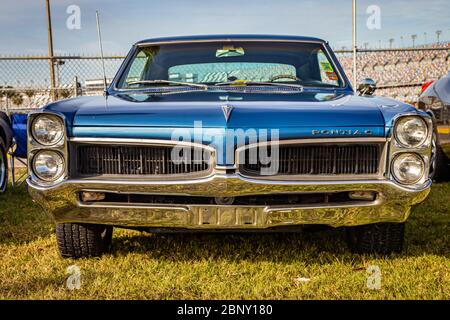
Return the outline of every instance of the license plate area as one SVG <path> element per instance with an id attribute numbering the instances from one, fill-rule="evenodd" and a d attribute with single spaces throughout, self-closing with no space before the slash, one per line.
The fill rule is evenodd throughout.
<path id="1" fill-rule="evenodd" d="M 191 211 L 193 211 L 193 216 L 197 225 L 205 227 L 211 227 L 218 226 L 222 227 L 251 226 L 256 226 L 258 223 L 258 217 L 261 219 L 262 217 L 258 215 L 258 211 L 262 212 L 264 208 L 236 207 L 227 207 L 208 206 L 204 207 L 191 207 Z"/>

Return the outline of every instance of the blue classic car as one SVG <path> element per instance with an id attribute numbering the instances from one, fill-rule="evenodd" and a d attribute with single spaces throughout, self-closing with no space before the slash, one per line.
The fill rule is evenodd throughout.
<path id="1" fill-rule="evenodd" d="M 387 254 L 402 250 L 405 222 L 413 206 L 427 198 L 431 183 L 428 174 L 431 152 L 432 118 L 427 114 L 399 101 L 373 96 L 374 83 L 367 79 L 359 86 L 360 95 L 355 94 L 337 59 L 325 40 L 304 37 L 249 35 L 221 35 L 149 39 L 135 44 L 103 96 L 74 98 L 53 103 L 30 115 L 28 125 L 29 193 L 55 218 L 58 247 L 63 257 L 98 256 L 110 248 L 113 226 L 153 231 L 232 230 L 252 230 L 283 229 L 305 225 L 324 225 L 347 228 L 349 245 L 352 251 Z"/>

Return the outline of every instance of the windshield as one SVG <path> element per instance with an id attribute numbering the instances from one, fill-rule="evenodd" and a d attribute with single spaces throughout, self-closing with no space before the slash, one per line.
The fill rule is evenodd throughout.
<path id="1" fill-rule="evenodd" d="M 304 86 L 341 87 L 343 82 L 335 68 L 334 64 L 323 47 L 320 43 L 285 42 L 237 42 L 178 43 L 139 47 L 120 78 L 117 87 L 121 89 L 136 89 L 154 86 L 168 86 L 193 84 L 218 85 L 229 83 L 239 85 L 258 85 L 258 83 L 289 84 L 296 84 Z"/>

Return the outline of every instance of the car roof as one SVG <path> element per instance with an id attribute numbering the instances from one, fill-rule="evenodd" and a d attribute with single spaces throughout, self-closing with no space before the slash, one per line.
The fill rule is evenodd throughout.
<path id="1" fill-rule="evenodd" d="M 210 41 L 250 41 L 248 40 L 257 41 L 283 41 L 316 42 L 325 43 L 325 41 L 321 39 L 313 37 L 296 36 L 286 35 L 273 35 L 251 34 L 226 34 L 222 35 L 201 35 L 181 36 L 167 37 L 151 38 L 140 41 L 136 43 L 136 45 L 143 44 L 169 43 L 172 42 L 187 42 Z"/>

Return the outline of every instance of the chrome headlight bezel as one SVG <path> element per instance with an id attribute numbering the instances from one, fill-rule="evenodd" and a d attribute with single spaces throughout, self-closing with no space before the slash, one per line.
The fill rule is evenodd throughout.
<path id="1" fill-rule="evenodd" d="M 34 117 L 31 122 L 30 127 L 30 132 L 33 139 L 39 144 L 47 147 L 56 145 L 60 143 L 63 139 L 65 135 L 65 128 L 63 120 L 59 117 L 52 114 L 44 113 Z M 38 122 L 44 120 L 42 119 L 47 119 L 47 121 L 51 121 L 56 125 L 54 126 L 59 126 L 59 130 L 52 141 L 44 141 L 39 135 L 36 131 L 37 131 L 35 127 Z"/>
<path id="2" fill-rule="evenodd" d="M 429 126 L 427 122 L 423 117 L 412 115 L 408 116 L 403 116 L 397 119 L 394 126 L 393 133 L 395 140 L 399 145 L 400 147 L 407 148 L 418 148 L 425 145 L 429 138 L 430 134 L 429 130 Z M 407 122 L 412 122 L 410 121 L 415 121 L 416 123 L 420 123 L 424 132 L 422 139 L 418 142 L 413 144 L 406 142 L 406 139 L 402 135 L 407 133 L 402 133 L 400 130 L 405 128 L 400 128 L 401 125 L 405 126 Z"/>
<path id="3" fill-rule="evenodd" d="M 54 182 L 59 180 L 64 174 L 66 170 L 66 163 L 63 155 L 59 152 L 54 150 L 42 149 L 34 154 L 31 165 L 33 173 L 39 180 L 46 182 Z M 38 157 L 45 153 L 49 154 L 53 154 L 55 158 L 57 158 L 59 163 L 59 167 L 57 171 L 57 174 L 50 178 L 44 176 L 38 172 L 36 162 L 38 159 Z"/>
<path id="4" fill-rule="evenodd" d="M 429 170 L 431 155 L 431 144 L 433 132 L 433 121 L 431 116 L 423 112 L 409 112 L 399 114 L 393 118 L 393 124 L 391 128 L 391 134 L 389 138 L 389 165 L 387 169 L 386 177 L 405 188 L 413 190 L 420 189 L 430 183 L 429 178 Z M 393 165 L 396 159 L 404 153 L 414 153 L 420 157 L 424 164 L 424 170 L 420 179 L 413 183 L 406 183 L 394 175 L 393 170 L 394 170 Z M 398 139 L 397 130 L 400 120 L 418 118 L 426 125 L 426 134 L 420 143 L 414 144 L 414 146 L 402 144 Z"/>
<path id="5" fill-rule="evenodd" d="M 68 140 L 66 128 L 66 120 L 64 114 L 39 110 L 29 112 L 27 127 L 27 148 L 28 170 L 30 177 L 29 179 L 35 184 L 47 187 L 57 185 L 68 177 L 69 160 L 68 155 Z M 53 151 L 58 153 L 62 158 L 64 162 L 64 166 L 61 174 L 51 179 L 47 179 L 37 174 L 34 165 L 37 154 L 42 151 Z M 36 120 L 44 116 L 49 117 L 59 122 L 62 126 L 62 136 L 55 139 L 51 145 L 46 145 L 38 141 L 32 132 L 32 127 Z"/>
<path id="6" fill-rule="evenodd" d="M 423 181 L 426 175 L 426 163 L 422 156 L 416 153 L 412 152 L 403 152 L 395 155 L 391 162 L 391 172 L 394 179 L 399 183 L 403 185 L 413 185 Z M 396 172 L 397 171 L 395 167 L 402 157 L 403 158 L 408 158 L 406 157 L 416 158 L 413 160 L 417 160 L 420 164 L 420 174 L 416 179 L 410 180 L 406 180 L 401 178 Z"/>

